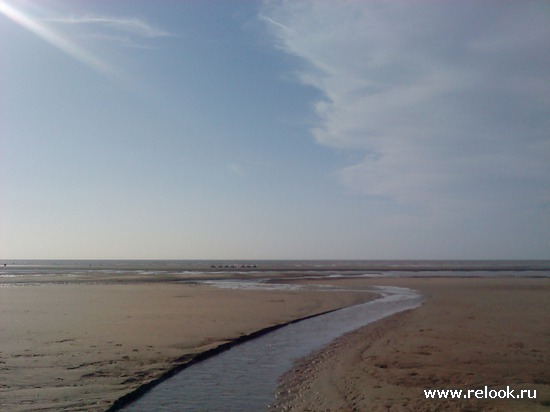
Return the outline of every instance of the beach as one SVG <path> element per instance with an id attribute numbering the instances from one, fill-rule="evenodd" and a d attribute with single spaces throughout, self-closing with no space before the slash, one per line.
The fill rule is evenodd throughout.
<path id="1" fill-rule="evenodd" d="M 351 287 L 367 283 L 409 287 L 423 292 L 428 298 L 420 308 L 400 313 L 341 337 L 326 348 L 302 360 L 281 379 L 276 410 L 307 411 L 545 411 L 550 411 L 550 279 L 463 278 L 459 279 L 437 278 L 414 278 L 410 279 L 341 280 L 339 284 Z M 514 396 L 522 389 L 537 391 L 537 399 L 426 399 L 423 389 L 483 389 L 486 385 L 490 390 L 515 389 Z"/>
<path id="2" fill-rule="evenodd" d="M 374 295 L 365 291 L 374 286 L 398 286 L 419 290 L 427 298 L 421 307 L 389 317 L 341 337 L 324 349 L 301 361 L 282 378 L 276 409 L 297 411 L 516 410 L 548 410 L 550 402 L 550 278 L 466 277 L 359 277 L 306 279 L 295 273 L 278 277 L 290 288 L 272 289 L 224 289 L 200 283 L 174 281 L 174 277 L 143 275 L 53 277 L 20 283 L 10 278 L 0 288 L 0 346 L 0 409 L 12 411 L 105 411 L 118 399 L 163 375 L 166 371 L 190 361 L 197 355 L 265 328 L 372 299 Z M 423 389 L 477 389 L 485 385 L 498 390 L 507 385 L 519 389 L 537 389 L 537 399 L 515 400 L 425 400 Z M 347 291 L 327 291 L 321 286 L 338 286 Z M 295 290 L 292 285 L 304 285 Z"/>
<path id="3" fill-rule="evenodd" d="M 373 296 L 362 292 L 323 292 L 307 290 L 250 290 L 222 289 L 205 285 L 170 282 L 154 282 L 142 276 L 140 280 L 92 283 L 88 276 L 85 283 L 73 278 L 68 282 L 59 280 L 0 286 L 0 375 L 0 409 L 8 411 L 105 411 L 119 398 L 158 377 L 173 367 L 190 361 L 195 355 L 259 330 L 300 318 L 365 301 Z"/>

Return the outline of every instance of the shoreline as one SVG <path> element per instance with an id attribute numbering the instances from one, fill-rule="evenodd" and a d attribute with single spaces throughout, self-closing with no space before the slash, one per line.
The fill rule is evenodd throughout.
<path id="1" fill-rule="evenodd" d="M 427 410 L 550 411 L 550 307 L 550 280 L 537 278 L 525 279 L 487 278 L 482 279 L 387 279 L 385 283 L 415 288 L 429 296 L 424 304 L 416 309 L 399 313 L 341 336 L 326 347 L 297 362 L 293 368 L 281 377 L 273 411 L 307 411 L 358 410 L 381 411 Z M 485 386 L 495 389 L 510 388 L 537 391 L 537 399 L 426 399 L 423 389 L 479 389 Z M 352 285 L 358 281 L 343 281 Z"/>

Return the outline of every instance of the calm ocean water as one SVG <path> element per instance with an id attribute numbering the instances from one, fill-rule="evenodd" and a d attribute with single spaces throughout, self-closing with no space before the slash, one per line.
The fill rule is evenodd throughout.
<path id="1" fill-rule="evenodd" d="M 126 275 L 158 275 L 167 281 L 171 275 L 180 275 L 206 277 L 250 275 L 272 277 L 279 273 L 298 276 L 367 276 L 371 277 L 416 276 L 507 276 L 550 277 L 550 260 L 376 260 L 18 260 L 0 259 L 0 277 L 15 277 L 19 275 L 35 276 L 100 274 L 108 277 L 109 274 Z"/>

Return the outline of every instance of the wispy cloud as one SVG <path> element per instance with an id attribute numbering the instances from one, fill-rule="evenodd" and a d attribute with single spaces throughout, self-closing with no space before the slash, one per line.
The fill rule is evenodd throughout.
<path id="1" fill-rule="evenodd" d="M 263 15 L 260 14 L 259 16 L 260 20 L 262 20 L 268 23 L 276 26 L 277 28 L 282 29 L 286 31 L 292 31 L 292 29 L 273 19 L 267 16 Z"/>
<path id="2" fill-rule="evenodd" d="M 38 20 L 32 17 L 23 11 L 0 0 L 0 13 L 6 16 L 18 24 L 36 35 L 43 40 L 91 68 L 110 78 L 114 79 L 118 77 L 118 73 L 108 64 L 87 50 L 60 33 L 48 27 Z"/>
<path id="3" fill-rule="evenodd" d="M 152 45 L 146 40 L 172 36 L 169 32 L 153 26 L 145 21 L 135 18 L 124 18 L 104 16 L 62 17 L 36 17 L 22 9 L 13 6 L 4 1 L 0 0 L 0 13 L 6 16 L 18 24 L 67 54 L 120 84 L 127 82 L 116 69 L 76 41 L 77 38 L 83 36 L 113 43 L 119 46 L 130 47 L 148 48 Z M 79 31 L 61 30 L 61 25 L 77 28 Z M 53 12 L 40 8 L 40 14 L 50 14 Z M 84 26 L 88 30 L 82 30 Z"/>
<path id="4" fill-rule="evenodd" d="M 59 24 L 81 26 L 88 26 L 98 28 L 96 29 L 106 28 L 117 32 L 144 38 L 155 38 L 173 36 L 169 32 L 151 25 L 145 21 L 137 18 L 124 18 L 105 16 L 83 16 L 79 17 L 71 16 L 72 17 L 50 18 L 45 21 Z"/>
<path id="5" fill-rule="evenodd" d="M 534 1 L 503 3 L 498 1 L 478 2 L 421 2 L 399 1 L 339 2 L 306 0 L 265 3 L 261 18 L 273 35 L 277 46 L 307 63 L 297 74 L 302 82 L 323 92 L 324 99 L 315 103 L 319 123 L 312 130 L 312 136 L 322 145 L 361 154 L 362 161 L 350 164 L 339 172 L 342 182 L 350 188 L 373 196 L 410 204 L 438 205 L 442 203 L 491 201 L 536 206 L 550 201 L 550 84 L 547 79 L 550 68 L 550 17 L 547 3 Z"/>

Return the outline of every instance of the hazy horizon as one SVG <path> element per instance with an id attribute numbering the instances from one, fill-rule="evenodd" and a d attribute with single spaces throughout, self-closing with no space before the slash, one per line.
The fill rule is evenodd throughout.
<path id="1" fill-rule="evenodd" d="M 223 2 L 176 2 L 85 0 L 0 0 L 0 237 L 0 254 L 8 259 L 69 259 L 222 260 L 226 259 L 421 260 L 550 260 L 550 3 L 536 0 L 517 2 L 473 2 L 393 1 L 335 2 L 318 0 Z"/>

